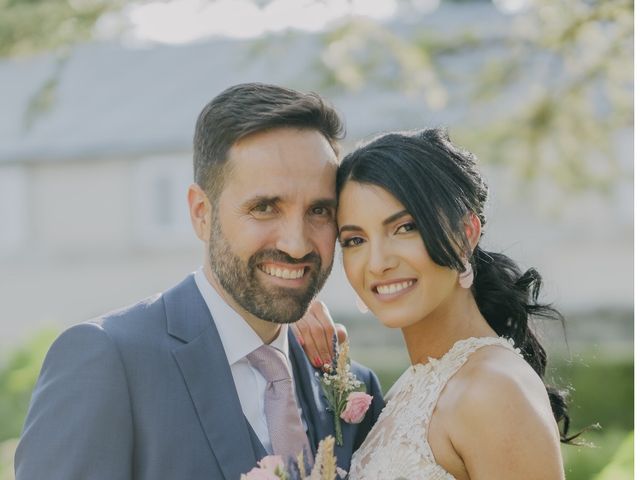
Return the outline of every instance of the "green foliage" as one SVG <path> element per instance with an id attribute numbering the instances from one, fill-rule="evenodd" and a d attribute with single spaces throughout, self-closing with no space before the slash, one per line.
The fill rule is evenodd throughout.
<path id="1" fill-rule="evenodd" d="M 594 480 L 625 480 L 633 478 L 634 458 L 634 435 L 632 431 L 623 441 L 614 456 L 612 460 Z"/>
<path id="2" fill-rule="evenodd" d="M 0 372 L 0 442 L 13 438 L 18 437 L 21 431 L 31 395 L 32 390 L 37 378 L 45 355 L 54 338 L 55 334 L 51 331 L 46 331 L 39 334 L 26 344 L 10 355 Z"/>
<path id="3" fill-rule="evenodd" d="M 570 386 L 572 391 L 570 410 L 572 419 L 573 431 L 597 422 L 601 424 L 602 429 L 589 431 L 582 436 L 583 440 L 593 446 L 562 446 L 567 480 L 623 480 L 631 479 L 633 436 L 629 434 L 633 428 L 633 363 L 631 358 L 623 359 L 595 359 L 588 364 L 583 361 L 564 362 L 554 360 L 548 372 L 549 381 L 559 386 Z M 8 357 L 0 370 L 0 480 L 11 480 L 13 454 L 23 423 L 31 393 L 39 372 L 45 354 L 55 335 L 51 330 L 40 334 Z M 362 350 L 368 355 L 353 354 L 375 370 L 386 392 L 404 369 L 404 351 L 386 346 Z"/>
<path id="4" fill-rule="evenodd" d="M 612 460 L 617 455 L 616 453 L 630 432 L 617 429 L 607 431 L 599 432 L 592 432 L 585 435 L 586 440 L 592 443 L 592 446 L 572 446 L 562 445 L 562 451 L 564 460 L 566 480 L 571 480 L 600 479 L 596 475 L 604 469 Z M 632 474 L 631 476 L 615 477 L 615 480 L 629 480 L 633 478 Z"/>
<path id="5" fill-rule="evenodd" d="M 600 425 L 601 429 L 593 429 L 586 432 L 580 437 L 585 446 L 563 446 L 563 453 L 565 460 L 567 480 L 579 480 L 593 478 L 595 473 L 601 471 L 612 458 L 629 432 L 633 430 L 634 408 L 633 379 L 633 360 L 628 358 L 613 360 L 602 359 L 591 361 L 556 362 L 548 371 L 548 379 L 559 386 L 568 386 L 570 390 L 570 413 L 574 432 L 594 424 Z M 622 476 L 611 479 L 629 479 L 633 476 Z M 584 353 L 581 357 L 588 358 Z"/>
<path id="6" fill-rule="evenodd" d="M 504 16 L 507 30 L 478 34 L 475 30 L 441 29 L 437 35 L 426 29 L 407 24 L 402 28 L 359 18 L 350 18 L 324 35 L 325 47 L 317 62 L 318 87 L 354 91 L 375 85 L 382 89 L 400 91 L 418 100 L 435 113 L 455 104 L 466 111 L 463 124 L 451 126 L 456 139 L 486 162 L 506 165 L 524 181 L 551 180 L 562 189 L 609 191 L 615 183 L 631 177 L 632 161 L 620 157 L 619 132 L 633 130 L 633 0 L 533 0 L 531 7 L 514 16 Z M 121 12 L 125 6 L 140 3 L 146 0 L 0 0 L 0 56 L 12 56 L 59 49 L 94 37 L 96 23 L 107 13 Z M 57 73 L 42 89 L 28 108 L 28 124 L 52 103 Z M 460 62 L 476 62 L 465 72 L 459 72 Z M 407 0 L 399 2 L 403 8 L 416 8 Z M 274 0 L 253 0 L 265 5 Z"/>
<path id="7" fill-rule="evenodd" d="M 323 57 L 325 82 L 351 91 L 372 85 L 399 90 L 425 101 L 427 107 L 435 111 L 456 103 L 468 112 L 463 125 L 452 126 L 457 139 L 486 162 L 506 165 L 527 182 L 539 179 L 551 179 L 563 189 L 605 191 L 632 172 L 630 159 L 621 158 L 617 150 L 620 130 L 632 131 L 633 122 L 633 0 L 533 0 L 532 6 L 510 20 L 507 33 L 479 34 L 464 31 L 441 33 L 437 37 L 419 28 L 396 31 L 391 27 L 357 19 L 348 22 L 326 35 L 327 48 Z M 460 61 L 474 61 L 468 53 L 480 54 L 484 65 L 466 72 L 460 72 Z"/>
<path id="8" fill-rule="evenodd" d="M 391 90 L 399 90 L 422 99 L 428 107 L 438 110 L 447 105 L 448 95 L 434 63 L 435 56 L 430 39 L 422 35 L 408 37 L 394 32 L 391 28 L 363 18 L 355 18 L 325 35 L 326 48 L 323 57 L 322 72 L 325 86 L 335 86 L 353 92 L 372 84 Z M 440 48 L 449 50 L 453 47 L 448 43 L 441 43 Z"/>
<path id="9" fill-rule="evenodd" d="M 47 330 L 40 333 L 24 345 L 10 354 L 0 369 L 0 480 L 13 480 L 13 458 L 18 438 L 22 429 L 32 391 L 38 377 L 45 354 L 56 335 L 55 331 Z"/>
<path id="10" fill-rule="evenodd" d="M 92 37 L 95 25 L 99 18 L 106 13 L 122 7 L 126 0 L 0 0 L 0 56 L 15 56 L 34 53 L 45 50 L 55 50 L 61 47 L 66 47 L 80 41 L 88 40 Z"/>
<path id="11" fill-rule="evenodd" d="M 634 411 L 633 376 L 634 368 L 632 358 L 624 360 L 614 360 L 602 359 L 590 361 L 554 362 L 547 372 L 547 382 L 562 388 L 567 386 L 570 390 L 570 412 L 573 429 L 581 429 L 593 424 L 599 424 L 604 432 L 611 430 L 629 431 L 633 429 Z"/>

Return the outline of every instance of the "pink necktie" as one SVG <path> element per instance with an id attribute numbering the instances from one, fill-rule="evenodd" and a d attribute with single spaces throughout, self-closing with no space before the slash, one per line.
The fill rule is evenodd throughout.
<path id="1" fill-rule="evenodd" d="M 284 354 L 277 349 L 268 345 L 263 345 L 251 353 L 247 357 L 252 366 L 258 370 L 267 382 L 264 398 L 267 424 L 274 454 L 280 455 L 285 458 L 290 456 L 295 458 L 305 449 L 308 461 L 311 454 L 308 441 L 299 413 L 292 379 L 287 366 L 287 360 Z"/>

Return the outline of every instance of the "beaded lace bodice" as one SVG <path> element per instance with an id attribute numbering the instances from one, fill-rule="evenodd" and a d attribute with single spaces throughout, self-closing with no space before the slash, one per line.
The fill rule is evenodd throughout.
<path id="1" fill-rule="evenodd" d="M 447 382 L 464 364 L 472 353 L 483 346 L 496 345 L 503 346 L 517 352 L 511 340 L 493 337 L 471 338 L 457 341 L 448 352 L 439 359 L 429 358 L 428 363 L 410 366 L 399 378 L 389 392 L 387 404 L 363 444 L 353 456 L 349 480 L 387 480 L 401 478 L 408 480 L 454 480 L 456 479 L 437 463 L 427 440 L 430 421 L 438 399 Z"/>

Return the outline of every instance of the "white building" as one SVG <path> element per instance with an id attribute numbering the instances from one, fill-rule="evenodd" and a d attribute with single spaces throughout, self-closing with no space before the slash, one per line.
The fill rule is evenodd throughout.
<path id="1" fill-rule="evenodd" d="M 201 245 L 190 230 L 185 191 L 191 180 L 191 139 L 197 114 L 210 99 L 229 85 L 249 81 L 271 82 L 304 90 L 317 89 L 313 64 L 320 50 L 318 37 L 298 36 L 276 41 L 277 46 L 256 52 L 254 42 L 221 40 L 179 47 L 159 46 L 136 50 L 105 43 L 77 47 L 61 66 L 49 55 L 0 62 L 0 294 L 0 350 L 46 324 L 60 328 L 132 302 L 175 284 L 201 263 Z M 488 175 L 493 194 L 486 243 L 541 271 L 546 281 L 548 297 L 570 310 L 585 310 L 602 307 L 631 310 L 633 286 L 632 183 L 618 187 L 611 198 L 592 194 L 578 198 L 566 196 L 560 216 L 552 217 L 530 203 L 538 197 L 519 194 L 506 173 L 492 170 Z M 326 94 L 342 112 L 348 127 L 347 150 L 356 139 L 384 130 L 464 122 L 463 111 L 431 112 L 419 101 L 371 87 L 354 94 Z M 356 312 L 337 256 L 335 272 L 322 295 L 335 312 Z M 40 95 L 40 111 L 34 114 L 33 97 L 53 75 L 60 68 L 57 84 Z M 632 156 L 631 134 L 623 136 L 622 155 Z M 482 15 L 497 18 L 490 5 L 476 6 Z M 466 17 L 477 18 L 478 12 L 470 11 Z"/>

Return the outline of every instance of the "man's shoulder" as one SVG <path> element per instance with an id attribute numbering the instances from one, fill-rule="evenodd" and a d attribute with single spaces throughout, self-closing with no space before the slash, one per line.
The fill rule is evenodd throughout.
<path id="1" fill-rule="evenodd" d="M 362 381 L 369 382 L 373 379 L 375 379 L 376 383 L 378 382 L 376 374 L 371 369 L 360 363 L 352 360 L 350 364 L 350 370 Z"/>
<path id="2" fill-rule="evenodd" d="M 163 293 L 157 293 L 133 304 L 115 309 L 103 314 L 79 323 L 72 326 L 64 332 L 63 335 L 78 331 L 95 332 L 99 331 L 110 337 L 116 338 L 122 335 L 130 336 L 137 331 L 147 331 L 160 321 L 163 315 L 164 308 L 162 299 Z"/>
<path id="3" fill-rule="evenodd" d="M 64 356 L 74 357 L 75 353 L 85 355 L 81 352 L 94 354 L 119 351 L 128 344 L 153 341 L 154 331 L 159 331 L 161 321 L 162 294 L 157 294 L 129 306 L 114 310 L 103 315 L 73 325 L 66 329 L 59 335 L 50 348 L 49 356 L 64 352 Z"/>
<path id="4" fill-rule="evenodd" d="M 164 293 L 157 293 L 135 303 L 112 310 L 106 313 L 83 322 L 85 324 L 93 324 L 109 332 L 115 333 L 120 330 L 134 330 L 139 327 L 162 316 L 164 312 L 164 304 L 163 299 Z"/>
<path id="5" fill-rule="evenodd" d="M 137 338 L 143 341 L 150 341 L 159 334 L 167 334 L 167 321 L 166 306 L 168 296 L 174 301 L 191 277 L 187 277 L 183 282 L 163 292 L 157 293 L 129 305 L 108 312 L 70 327 L 62 335 L 76 335 L 82 332 L 84 336 L 105 336 L 118 343 L 132 340 Z"/>

